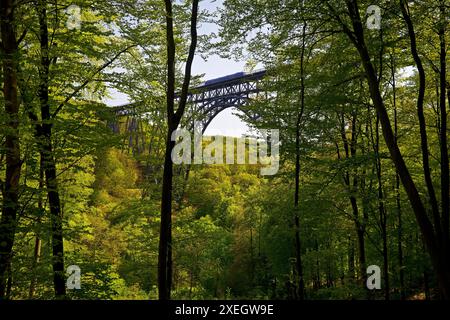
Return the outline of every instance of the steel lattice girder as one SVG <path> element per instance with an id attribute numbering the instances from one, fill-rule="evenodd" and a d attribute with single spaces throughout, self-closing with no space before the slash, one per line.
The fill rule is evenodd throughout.
<path id="1" fill-rule="evenodd" d="M 204 132 L 213 119 L 222 111 L 228 108 L 234 107 L 242 111 L 253 120 L 257 119 L 258 115 L 250 115 L 245 108 L 252 95 L 257 95 L 261 90 L 258 86 L 258 81 L 262 79 L 266 73 L 265 69 L 249 73 L 242 72 L 206 81 L 202 85 L 192 88 L 188 94 L 187 102 L 190 107 L 186 113 L 188 123 L 191 123 L 190 129 L 193 129 L 194 121 L 200 121 L 202 124 L 202 132 Z M 119 106 L 114 108 L 113 112 L 118 116 L 135 115 L 136 107 L 141 105 L 137 102 Z"/>

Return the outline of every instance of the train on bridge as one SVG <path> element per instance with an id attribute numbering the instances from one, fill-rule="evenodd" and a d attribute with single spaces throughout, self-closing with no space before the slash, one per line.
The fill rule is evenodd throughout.
<path id="1" fill-rule="evenodd" d="M 261 69 L 251 72 L 239 72 L 232 74 L 213 79 L 205 81 L 204 83 L 196 87 L 196 89 L 212 87 L 225 85 L 229 85 L 230 83 L 239 82 L 243 82 L 251 80 L 258 80 L 264 77 L 266 73 L 266 69 Z"/>

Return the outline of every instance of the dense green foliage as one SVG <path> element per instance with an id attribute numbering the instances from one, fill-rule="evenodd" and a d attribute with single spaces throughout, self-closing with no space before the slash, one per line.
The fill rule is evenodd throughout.
<path id="1" fill-rule="evenodd" d="M 365 28 L 367 1 L 226 0 L 215 13 L 201 12 L 198 19 L 218 24 L 218 35 L 200 35 L 198 51 L 204 55 L 216 53 L 266 67 L 267 75 L 259 84 L 267 94 L 255 97 L 245 108 L 261 117 L 255 122 L 243 114 L 242 119 L 255 129 L 280 129 L 280 170 L 275 176 L 261 176 L 258 165 L 174 165 L 171 243 L 172 299 L 411 299 L 450 298 L 445 292 L 445 275 L 450 273 L 449 229 L 447 123 L 450 104 L 449 29 L 450 5 L 449 1 L 378 1 L 383 13 L 380 31 L 366 29 L 358 39 L 358 20 Z M 0 226 L 0 286 L 5 287 L 0 299 L 158 299 L 158 250 L 160 233 L 163 168 L 166 136 L 167 52 L 164 0 L 137 1 L 7 1 L 2 5 L 2 74 L 3 92 L 0 98 L 0 175 L 2 211 Z M 192 1 L 174 1 L 176 64 L 175 88 L 180 91 L 189 43 L 189 31 Z M 65 267 L 76 264 L 81 270 L 81 289 L 63 292 L 58 288 L 59 258 Z M 114 114 L 102 101 L 111 89 L 127 94 L 132 101 L 139 102 L 129 114 Z M 406 187 L 400 161 L 392 156 L 394 143 L 399 149 L 424 208 L 423 215 Z M 382 290 L 366 290 L 366 267 L 377 264 L 382 270 Z M 81 8 L 80 28 L 72 28 L 67 22 L 71 13 L 65 10 L 73 3 Z M 430 219 L 434 237 L 426 233 L 420 218 Z M 386 112 L 394 136 L 390 142 L 382 107 Z M 55 249 L 60 231 L 63 236 L 63 248 Z M 3 9 L 9 4 L 15 9 L 13 17 Z M 191 87 L 199 83 L 201 77 L 193 76 Z M 383 101 L 376 101 L 375 85 Z M 414 35 L 419 56 L 414 56 Z M 376 79 L 370 83 L 371 67 Z M 182 125 L 193 119 L 182 118 Z"/>

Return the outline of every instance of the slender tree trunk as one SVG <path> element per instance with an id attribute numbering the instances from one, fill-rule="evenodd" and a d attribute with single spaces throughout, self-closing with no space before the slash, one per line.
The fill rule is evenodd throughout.
<path id="1" fill-rule="evenodd" d="M 378 187 L 378 200 L 379 218 L 381 230 L 382 243 L 383 263 L 384 282 L 385 300 L 390 300 L 389 271 L 388 253 L 387 242 L 387 216 L 386 209 L 384 205 L 384 198 L 382 184 L 382 173 L 381 160 L 379 154 L 379 118 L 377 115 L 376 122 L 376 129 L 375 127 L 376 139 L 374 147 L 376 155 L 376 167 Z"/>
<path id="2" fill-rule="evenodd" d="M 298 284 L 298 298 L 303 301 L 304 297 L 304 289 L 303 268 L 301 254 L 301 250 L 300 227 L 300 221 L 298 213 L 299 189 L 299 170 L 297 166 L 299 160 L 296 160 L 296 180 L 294 205 L 295 207 L 295 214 L 294 218 L 295 228 L 295 234 L 296 256 L 296 272 L 298 279 L 297 278 Z M 299 158 L 298 154 L 296 158 Z"/>
<path id="3" fill-rule="evenodd" d="M 166 137 L 163 178 L 161 206 L 160 238 L 159 243 L 158 268 L 158 294 L 160 300 L 169 300 L 172 281 L 172 200 L 173 178 L 173 165 L 171 157 L 171 153 L 175 143 L 171 138 L 172 132 L 177 129 L 185 110 L 191 76 L 191 69 L 197 43 L 197 32 L 198 0 L 193 0 L 191 18 L 191 42 L 185 68 L 185 72 L 183 84 L 177 110 L 175 112 L 175 56 L 176 52 L 174 34 L 172 4 L 172 0 L 165 0 L 166 18 L 167 63 L 167 119 L 168 129 Z"/>
<path id="4" fill-rule="evenodd" d="M 399 276 L 400 288 L 400 292 L 401 300 L 406 300 L 405 291 L 404 277 L 403 258 L 403 253 L 402 242 L 403 234 L 402 213 L 401 209 L 400 188 L 400 180 L 397 168 L 395 174 L 395 186 L 396 200 L 397 220 L 398 218 L 397 234 L 398 262 L 399 266 L 398 270 Z M 391 55 L 391 66 L 392 84 L 393 96 L 394 118 L 394 135 L 395 143 L 398 144 L 398 129 L 397 106 L 396 92 L 395 63 L 394 57 L 395 56 Z"/>
<path id="5" fill-rule="evenodd" d="M 37 267 L 40 261 L 41 251 L 41 243 L 42 243 L 41 239 L 39 235 L 36 235 L 35 242 L 33 259 L 31 269 L 32 274 L 31 277 L 32 277 L 30 283 L 29 294 L 28 298 L 31 299 L 33 298 L 35 293 L 37 280 Z M 38 223 L 40 224 L 40 220 Z"/>
<path id="6" fill-rule="evenodd" d="M 428 195 L 430 199 L 430 204 L 432 209 L 434 225 L 438 238 L 441 238 L 441 227 L 439 221 L 439 210 L 436 195 L 432 181 L 429 162 L 428 139 L 426 129 L 426 124 L 423 107 L 426 87 L 426 74 L 420 57 L 417 49 L 416 38 L 414 28 L 409 14 L 409 10 L 408 6 L 404 0 L 401 0 L 402 6 L 401 4 L 404 19 L 407 25 L 411 44 L 411 52 L 417 67 L 419 75 L 419 91 L 417 101 L 417 111 L 419 122 L 421 142 L 423 168 L 425 181 L 428 191 Z"/>
<path id="7" fill-rule="evenodd" d="M 449 107 L 450 109 L 450 82 L 447 82 L 447 98 Z"/>
<path id="8" fill-rule="evenodd" d="M 446 261 L 446 266 L 450 268 L 450 250 L 449 207 L 450 188 L 449 173 L 449 155 L 448 150 L 447 127 L 446 89 L 447 84 L 446 79 L 446 72 L 447 68 L 446 59 L 446 55 L 447 47 L 446 42 L 447 18 L 445 0 L 440 0 L 439 8 L 440 12 L 439 41 L 440 39 L 440 87 L 439 91 L 440 95 L 439 103 L 440 111 L 440 147 L 441 183 L 441 212 L 442 220 L 441 224 L 442 232 L 442 242 L 441 253 Z"/>
<path id="9" fill-rule="evenodd" d="M 42 126 L 44 141 L 43 150 L 40 152 L 43 157 L 45 165 L 45 179 L 48 192 L 48 196 L 51 219 L 52 241 L 52 246 L 54 282 L 55 296 L 64 296 L 66 292 L 65 287 L 64 256 L 63 234 L 61 205 L 57 180 L 56 163 L 54 157 L 51 139 L 52 139 L 52 133 L 51 124 L 44 124 Z M 47 111 L 45 107 L 42 111 L 45 115 Z"/>
<path id="10" fill-rule="evenodd" d="M 177 125 L 174 121 L 175 77 L 175 46 L 173 26 L 173 21 L 172 4 L 170 0 L 165 0 L 166 10 L 166 26 L 167 48 L 167 72 L 168 76 L 167 89 L 167 122 L 168 126 L 166 138 L 162 188 L 161 211 L 160 236 L 159 245 L 158 268 L 158 284 L 159 300 L 170 300 L 170 281 L 168 280 L 169 248 L 171 245 L 170 241 L 172 210 L 173 164 L 171 158 L 171 153 L 175 143 L 171 139 L 172 132 L 176 129 Z"/>
<path id="11" fill-rule="evenodd" d="M 329 288 L 333 287 L 334 283 L 334 282 L 331 269 L 332 268 L 329 262 L 327 262 L 326 282 L 326 287 Z"/>
<path id="12" fill-rule="evenodd" d="M 37 279 L 37 267 L 39 263 L 41 254 L 41 245 L 42 243 L 39 231 L 36 231 L 34 251 L 33 259 L 31 269 L 31 274 L 32 272 L 29 291 L 29 299 L 33 298 L 35 292 Z M 39 190 L 40 192 L 38 198 L 38 206 L 39 214 L 40 216 L 44 211 L 43 198 L 41 192 L 44 186 L 44 174 L 43 161 L 40 157 L 39 178 Z M 39 216 L 37 220 L 37 225 L 39 229 L 41 222 L 41 217 Z"/>
<path id="13" fill-rule="evenodd" d="M 251 282 L 250 282 L 252 286 L 254 285 L 255 273 L 255 268 L 254 249 L 253 230 L 252 225 L 250 228 L 250 278 Z"/>
<path id="14" fill-rule="evenodd" d="M 355 220 L 355 224 L 357 236 L 358 246 L 359 269 L 358 273 L 359 273 L 358 277 L 363 286 L 365 287 L 366 267 L 365 243 L 365 237 L 364 239 L 365 229 L 358 220 Z M 351 197 L 350 200 L 352 206 L 353 216 L 358 217 L 359 215 L 359 210 L 356 201 L 356 197 Z"/>
<path id="15" fill-rule="evenodd" d="M 349 170 L 346 170 L 344 177 L 344 182 L 350 194 L 349 199 L 352 210 L 353 221 L 355 226 L 357 238 L 359 266 L 358 275 L 358 279 L 361 285 L 365 288 L 366 286 L 366 270 L 365 237 L 366 220 L 364 213 L 362 219 L 360 216 L 357 198 L 352 194 L 356 193 L 358 186 L 357 172 L 353 172 L 353 180 L 351 177 Z M 356 156 L 357 134 L 357 117 L 356 113 L 353 113 L 351 123 L 351 137 L 350 142 L 347 136 L 345 126 L 345 118 L 343 112 L 341 115 L 341 137 L 343 142 L 345 154 L 345 158 L 349 159 Z"/>
<path id="16" fill-rule="evenodd" d="M 355 277 L 355 258 L 354 241 L 351 239 L 349 239 L 348 258 L 348 274 L 349 278 L 353 281 Z"/>
<path id="17" fill-rule="evenodd" d="M 12 252 L 16 230 L 17 216 L 19 209 L 19 187 L 22 162 L 20 158 L 19 125 L 19 108 L 17 79 L 17 68 L 16 57 L 18 53 L 18 46 L 14 29 L 14 0 L 2 0 L 0 6 L 0 23 L 2 48 L 3 90 L 3 94 L 5 106 L 6 123 L 5 144 L 6 158 L 5 181 L 1 181 L 1 186 L 3 198 L 2 213 L 0 223 L 0 300 L 5 298 L 6 290 L 7 270 L 11 260 Z"/>
<path id="18" fill-rule="evenodd" d="M 315 249 L 316 253 L 315 262 L 315 272 L 314 289 L 320 289 L 321 285 L 320 267 L 319 254 L 319 247 L 317 239 L 315 239 Z"/>
<path id="19" fill-rule="evenodd" d="M 298 279 L 298 297 L 300 300 L 304 300 L 304 282 L 302 261 L 301 254 L 300 224 L 299 207 L 300 167 L 300 129 L 305 103 L 305 85 L 304 81 L 305 77 L 304 72 L 305 39 L 306 26 L 307 26 L 305 21 L 303 24 L 303 34 L 301 51 L 300 62 L 300 107 L 298 111 L 296 125 L 296 129 L 295 144 L 296 148 L 295 171 L 295 183 L 294 206 L 294 219 L 295 233 L 296 255 L 296 271 Z"/>
<path id="20" fill-rule="evenodd" d="M 169 225 L 168 240 L 168 250 L 167 255 L 168 253 L 167 262 L 167 287 L 169 288 L 168 295 L 168 299 L 171 299 L 171 290 L 172 290 L 174 286 L 173 279 L 173 272 L 174 274 L 173 265 L 173 252 L 172 231 L 172 224 L 171 220 Z"/>
<path id="21" fill-rule="evenodd" d="M 174 142 L 171 139 L 172 130 L 169 129 L 167 135 L 166 140 L 165 158 L 164 165 L 161 210 L 160 240 L 159 245 L 158 281 L 159 300 L 165 300 L 170 298 L 170 290 L 168 278 L 168 262 L 169 246 L 171 245 L 169 242 L 170 238 L 169 234 L 170 232 L 172 204 L 172 186 L 173 164 L 171 160 L 171 152 L 174 146 Z M 173 126 L 169 125 L 170 129 Z"/>
<path id="22" fill-rule="evenodd" d="M 38 143 L 44 169 L 50 210 L 51 222 L 52 244 L 52 256 L 53 278 L 55 295 L 60 298 L 65 296 L 66 290 L 64 267 L 64 251 L 62 221 L 61 205 L 57 180 L 57 172 L 52 143 L 52 119 L 50 111 L 49 96 L 49 69 L 50 65 L 48 36 L 47 13 L 46 8 L 47 4 L 45 0 L 41 0 L 37 5 L 37 9 L 39 17 L 40 35 L 41 63 L 39 73 L 40 82 L 39 89 L 39 96 L 42 124 L 40 127 L 40 134 L 38 137 Z"/>
<path id="23" fill-rule="evenodd" d="M 398 224 L 397 231 L 398 241 L 397 245 L 398 251 L 398 262 L 399 266 L 398 270 L 399 274 L 400 290 L 401 301 L 406 299 L 405 290 L 405 278 L 403 262 L 403 232 L 402 213 L 400 195 L 400 180 L 397 172 L 396 174 L 396 204 Z"/>

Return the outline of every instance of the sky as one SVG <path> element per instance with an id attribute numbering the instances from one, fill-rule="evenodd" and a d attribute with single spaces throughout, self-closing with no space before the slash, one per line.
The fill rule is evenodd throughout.
<path id="1" fill-rule="evenodd" d="M 197 55 L 193 63 L 192 74 L 205 74 L 204 80 L 212 79 L 242 71 L 243 71 L 246 61 L 236 61 L 228 59 L 224 59 L 216 55 L 210 55 L 206 62 L 201 56 Z M 230 108 L 223 111 L 215 117 L 206 130 L 205 135 L 222 135 L 240 137 L 248 131 L 249 127 L 234 114 L 240 111 L 233 108 Z M 223 0 L 205 0 L 200 2 L 200 9 L 205 10 L 205 9 L 212 12 L 222 5 Z M 200 25 L 199 30 L 199 34 L 208 34 L 218 31 L 217 26 L 205 23 Z"/>
<path id="2" fill-rule="evenodd" d="M 216 55 L 208 56 L 206 62 L 198 53 L 193 61 L 192 72 L 193 75 L 199 75 L 204 74 L 203 80 L 208 80 L 239 72 L 244 70 L 245 61 L 236 61 L 222 58 Z M 239 137 L 249 131 L 249 127 L 234 114 L 240 112 L 232 107 L 223 111 L 215 117 L 206 130 L 205 135 L 223 135 Z M 125 95 L 115 90 L 110 90 L 111 98 L 105 99 L 105 103 L 112 106 L 122 105 L 130 102 Z M 200 10 L 207 10 L 212 12 L 222 5 L 223 0 L 205 0 L 200 2 Z M 199 35 L 209 34 L 218 30 L 216 25 L 208 23 L 204 23 L 199 25 L 198 31 Z"/>

